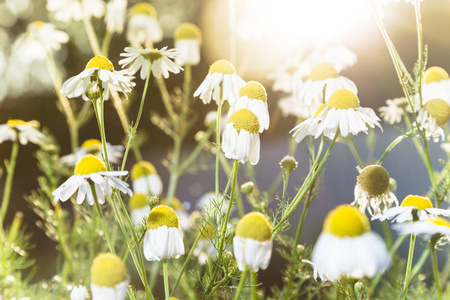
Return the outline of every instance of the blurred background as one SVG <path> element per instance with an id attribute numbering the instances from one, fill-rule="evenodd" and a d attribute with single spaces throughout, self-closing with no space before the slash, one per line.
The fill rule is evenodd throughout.
<path id="1" fill-rule="evenodd" d="M 219 59 L 228 59 L 234 64 L 239 75 L 246 81 L 255 80 L 266 86 L 270 111 L 274 112 L 282 93 L 272 91 L 273 80 L 267 76 L 287 60 L 293 60 L 303 57 L 320 45 L 339 43 L 357 54 L 357 63 L 341 73 L 354 81 L 358 88 L 361 105 L 377 110 L 386 100 L 402 96 L 401 88 L 387 49 L 374 19 L 363 0 L 281 0 L 277 1 L 261 0 L 157 0 L 149 2 L 157 9 L 159 19 L 164 31 L 164 39 L 154 47 L 173 46 L 173 30 L 182 22 L 191 22 L 199 26 L 203 33 L 202 62 L 193 68 L 193 90 L 197 87 L 206 75 L 210 64 Z M 35 49 L 18 50 L 16 40 L 26 32 L 29 23 L 39 20 L 54 23 L 58 29 L 68 32 L 71 40 L 54 54 L 63 76 L 64 80 L 79 73 L 93 55 L 82 22 L 58 23 L 46 9 L 46 0 L 0 0 L 0 125 L 10 119 L 37 120 L 55 136 L 61 147 L 61 156 L 70 153 L 70 144 L 67 126 L 63 116 L 56 107 L 57 98 L 54 93 L 45 58 L 33 55 Z M 321 230 L 322 223 L 327 212 L 339 204 L 352 202 L 357 173 L 356 162 L 345 144 L 337 144 L 326 164 L 321 191 L 310 207 L 301 243 L 313 244 Z M 33 144 L 20 147 L 7 223 L 12 220 L 15 210 L 24 211 L 27 227 L 34 232 L 35 247 L 30 255 L 38 259 L 40 279 L 52 276 L 55 272 L 55 245 L 35 225 L 36 217 L 22 197 L 37 187 L 38 172 L 33 154 L 38 148 Z M 450 71 L 450 2 L 445 0 L 428 0 L 421 3 L 424 42 L 428 47 L 428 66 L 437 65 Z M 411 141 L 407 140 L 398 145 L 383 163 L 392 177 L 397 180 L 397 196 L 399 201 L 409 194 L 425 195 L 430 185 L 426 171 Z M 279 160 L 288 153 L 289 132 L 296 124 L 296 117 L 289 116 L 272 123 L 270 130 L 261 136 L 261 160 L 255 168 L 260 190 L 268 190 L 279 170 Z M 417 41 L 413 6 L 402 2 L 393 2 L 384 7 L 384 23 L 407 68 L 412 71 L 417 55 Z M 140 128 L 149 138 L 143 146 L 144 159 L 153 162 L 167 187 L 168 173 L 162 163 L 172 145 L 172 140 L 149 122 L 150 110 L 165 114 L 156 84 L 151 83 Z M 213 168 L 195 174 L 181 177 L 176 195 L 183 201 L 194 203 L 204 193 L 214 189 Z M 125 138 L 119 119 L 112 105 L 107 103 L 105 112 L 107 141 L 114 145 L 123 143 Z M 308 171 L 308 157 L 303 143 L 298 149 L 295 157 L 299 162 L 299 168 L 291 174 L 289 192 L 292 196 Z M 383 122 L 384 133 L 375 129 L 377 137 L 374 157 L 378 158 L 390 142 L 398 136 L 398 131 Z M 207 112 L 216 109 L 215 104 L 203 105 L 199 99 L 194 108 L 201 113 L 197 124 L 190 133 L 184 149 L 187 154 L 194 144 L 194 136 L 197 131 L 204 130 L 203 117 Z M 127 44 L 124 35 L 114 34 L 109 57 L 118 70 L 119 55 Z M 92 138 L 100 139 L 96 121 L 92 119 L 80 129 L 80 141 Z M 282 268 L 284 263 L 274 258 L 269 269 L 262 273 L 262 280 L 280 281 L 277 269 Z M 364 158 L 368 157 L 365 135 L 361 134 L 354 139 Z M 439 165 L 438 159 L 447 156 L 436 144 L 431 143 L 433 163 Z M 92 18 L 95 30 L 100 39 L 105 33 L 104 19 Z M 182 85 L 183 75 L 171 75 L 167 82 L 169 90 Z M 9 159 L 11 142 L 0 143 L 0 159 Z M 136 115 L 139 101 L 133 101 L 129 111 L 132 120 Z M 143 82 L 137 78 L 137 96 L 143 88 Z M 300 213 L 298 208 L 297 215 L 291 215 L 294 225 Z M 131 167 L 135 160 L 129 159 L 127 169 Z M 128 1 L 129 8 L 138 1 Z M 4 176 L 0 185 L 0 193 L 3 188 Z"/>

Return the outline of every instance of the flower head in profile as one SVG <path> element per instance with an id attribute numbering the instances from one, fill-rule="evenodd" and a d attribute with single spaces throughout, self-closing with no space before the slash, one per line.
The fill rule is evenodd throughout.
<path id="1" fill-rule="evenodd" d="M 411 235 L 409 234 L 418 235 L 423 235 L 424 238 L 428 240 L 428 239 L 432 238 L 441 243 L 448 243 L 450 240 L 450 221 L 447 219 L 437 216 L 439 217 L 433 218 L 429 218 L 425 220 L 421 221 L 411 222 L 407 222 L 399 224 L 395 224 L 394 228 L 395 228 L 398 233 L 402 235 Z"/>
<path id="2" fill-rule="evenodd" d="M 89 299 L 89 294 L 85 286 L 79 285 L 73 287 L 70 295 L 70 299 L 73 300 L 85 300 Z"/>
<path id="3" fill-rule="evenodd" d="M 381 106 L 378 110 L 382 119 L 387 123 L 391 125 L 401 122 L 402 118 L 406 111 L 411 112 L 411 109 L 406 98 L 402 97 L 398 98 L 390 99 L 386 100 L 386 106 Z"/>
<path id="4" fill-rule="evenodd" d="M 200 61 L 200 49 L 202 42 L 202 34 L 199 28 L 194 23 L 184 22 L 177 27 L 174 33 L 174 43 L 175 47 L 179 50 L 180 54 L 175 60 L 176 63 L 180 65 L 198 65 Z"/>
<path id="5" fill-rule="evenodd" d="M 113 32 L 122 33 L 124 28 L 125 23 L 126 15 L 127 0 L 110 0 L 107 5 L 105 20 L 107 27 L 107 31 Z"/>
<path id="6" fill-rule="evenodd" d="M 425 129 L 425 133 L 427 138 L 433 138 L 434 143 L 444 139 L 444 132 L 441 126 L 444 126 L 450 118 L 450 105 L 442 99 L 433 99 L 426 102 L 420 110 L 417 119 L 417 123 L 421 125 L 419 126 Z"/>
<path id="7" fill-rule="evenodd" d="M 90 154 L 95 156 L 103 161 L 103 150 L 101 141 L 96 139 L 88 139 L 82 143 L 80 147 L 76 149 L 75 153 L 69 154 L 61 157 L 60 160 L 63 163 L 70 166 L 75 166 L 77 162 L 85 156 Z M 106 143 L 106 147 L 109 161 L 111 163 L 119 163 L 123 155 L 124 150 L 125 150 L 123 145 L 111 145 L 110 143 Z"/>
<path id="8" fill-rule="evenodd" d="M 355 135 L 361 132 L 367 133 L 368 128 L 367 125 L 373 128 L 376 126 L 380 128 L 379 119 L 371 108 L 365 108 L 361 107 L 358 97 L 352 91 L 341 89 L 334 92 L 330 97 L 328 102 L 319 107 L 314 116 L 302 122 L 292 129 L 291 132 L 298 143 L 307 135 L 311 135 L 317 138 L 323 134 L 330 139 L 333 138 L 338 131 L 342 137 L 346 137 L 350 134 Z"/>
<path id="9" fill-rule="evenodd" d="M 202 100 L 204 104 L 210 103 L 212 99 L 219 103 L 221 95 L 223 101 L 227 100 L 232 106 L 238 93 L 241 88 L 246 82 L 237 75 L 234 66 L 229 62 L 223 59 L 215 62 L 210 66 L 208 74 L 194 93 L 194 97 L 198 96 Z"/>
<path id="10" fill-rule="evenodd" d="M 135 85 L 135 83 L 131 81 L 134 77 L 129 75 L 127 69 L 119 71 L 115 71 L 113 65 L 110 60 L 103 56 L 96 56 L 89 61 L 86 66 L 84 71 L 75 76 L 72 77 L 65 81 L 60 91 L 63 94 L 69 98 L 73 98 L 81 96 L 86 102 L 92 99 L 97 100 L 102 94 L 105 101 L 109 98 L 109 88 L 119 91 L 127 95 Z"/>
<path id="11" fill-rule="evenodd" d="M 153 195 L 158 196 L 162 193 L 163 187 L 161 179 L 157 172 L 156 168 L 149 162 L 145 161 L 142 161 L 137 163 L 132 167 L 131 172 L 131 176 L 133 187 L 133 191 L 136 193 L 140 193 L 148 195 Z"/>
<path id="12" fill-rule="evenodd" d="M 172 258 L 177 258 L 181 255 L 185 254 L 182 231 L 181 233 L 179 218 L 173 209 L 164 205 L 159 205 L 151 210 L 147 220 L 147 231 L 145 234 L 143 245 L 144 253 L 145 258 L 150 261 L 161 260 Z"/>
<path id="13" fill-rule="evenodd" d="M 153 44 L 162 40 L 163 36 L 163 32 L 161 27 L 158 21 L 158 16 L 155 7 L 148 3 L 144 2 L 139 2 L 132 7 L 130 13 L 129 13 L 127 30 L 126 34 L 126 38 L 130 44 L 134 47 L 139 47 L 144 44 L 147 48 L 152 48 Z"/>
<path id="14" fill-rule="evenodd" d="M 270 223 L 266 216 L 258 212 L 252 212 L 245 215 L 239 222 L 236 228 L 235 235 L 233 239 L 233 244 L 234 254 L 240 271 L 244 271 L 246 265 L 256 273 L 259 269 L 265 270 L 268 266 L 271 258 L 272 250 L 272 228 Z"/>
<path id="15" fill-rule="evenodd" d="M 314 278 L 318 276 L 323 280 L 337 281 L 343 276 L 349 276 L 357 279 L 365 277 L 373 278 L 380 271 L 384 271 L 389 267 L 391 262 L 390 257 L 383 240 L 377 233 L 371 231 L 369 221 L 365 214 L 361 213 L 357 208 L 350 205 L 341 205 L 329 212 L 324 222 L 323 229 L 314 247 L 312 255 L 312 264 L 314 268 Z"/>
<path id="16" fill-rule="evenodd" d="M 38 47 L 43 47 L 45 54 L 50 51 L 57 51 L 61 49 L 61 44 L 67 43 L 69 39 L 68 34 L 62 31 L 56 29 L 52 23 L 46 23 L 42 21 L 36 21 L 28 25 L 26 35 L 22 38 L 27 42 L 26 47 L 32 47 L 34 51 L 39 51 Z"/>
<path id="17" fill-rule="evenodd" d="M 6 124 L 0 125 L 0 143 L 7 141 L 15 141 L 18 139 L 21 144 L 25 146 L 29 142 L 36 144 L 40 144 L 46 141 L 47 139 L 45 135 L 36 129 L 39 127 L 39 122 L 35 121 L 31 121 L 27 122 L 22 120 L 16 119 L 9 119 Z"/>
<path id="18" fill-rule="evenodd" d="M 149 214 L 151 209 L 149 205 L 147 200 L 148 196 L 146 194 L 138 193 L 134 193 L 132 197 L 129 200 L 129 208 L 131 212 L 131 218 L 134 225 L 141 224 L 144 219 L 146 220 Z"/>
<path id="19" fill-rule="evenodd" d="M 89 205 L 94 205 L 96 198 L 100 204 L 105 204 L 105 193 L 109 198 L 112 194 L 112 189 L 115 188 L 132 196 L 133 194 L 126 183 L 116 177 L 127 175 L 129 171 L 107 171 L 105 164 L 99 159 L 91 154 L 82 158 L 75 167 L 74 174 L 55 190 L 53 191 L 54 201 L 55 205 L 59 201 L 67 201 L 78 189 L 78 192 L 76 200 L 77 204 L 82 204 L 86 198 Z"/>
<path id="20" fill-rule="evenodd" d="M 101 253 L 93 260 L 90 272 L 91 284 L 92 300 L 99 300 L 110 299 L 121 300 L 125 300 L 129 281 L 128 273 L 125 265 L 121 259 L 117 255 L 110 253 Z"/>
<path id="21" fill-rule="evenodd" d="M 99 18 L 103 16 L 105 12 L 105 3 L 101 0 L 47 0 L 47 5 L 46 7 L 48 11 L 53 13 L 56 20 L 64 22 L 77 21 L 81 21 L 85 17 L 88 19 L 93 16 Z"/>
<path id="22" fill-rule="evenodd" d="M 422 99 L 425 104 L 428 100 L 435 99 L 442 99 L 450 105 L 450 79 L 449 75 L 446 70 L 438 66 L 434 66 L 427 69 L 424 73 L 422 79 Z"/>
<path id="23" fill-rule="evenodd" d="M 415 195 L 409 195 L 405 197 L 400 206 L 388 209 L 383 212 L 372 217 L 372 220 L 378 219 L 379 221 L 390 220 L 400 223 L 407 221 L 412 221 L 425 220 L 429 218 L 434 218 L 438 216 L 450 216 L 450 210 L 434 208 L 430 200 L 426 197 L 419 196 Z"/>
<path id="24" fill-rule="evenodd" d="M 253 165 L 258 163 L 260 155 L 260 136 L 259 138 L 260 125 L 257 117 L 251 110 L 244 108 L 236 111 L 229 117 L 223 133 L 222 142 L 222 149 L 226 158 L 239 160 L 242 164 L 248 161 Z"/>
<path id="25" fill-rule="evenodd" d="M 398 201 L 395 195 L 389 191 L 390 178 L 389 174 L 385 168 L 379 165 L 370 165 L 361 170 L 358 166 L 359 174 L 357 178 L 357 183 L 354 190 L 355 199 L 352 205 L 359 204 L 359 210 L 364 213 L 367 208 L 369 214 L 377 214 L 391 207 L 395 203 L 398 207 Z"/>
<path id="26" fill-rule="evenodd" d="M 233 106 L 231 106 L 229 112 L 229 117 L 236 111 L 244 108 L 248 109 L 254 113 L 257 117 L 260 125 L 260 133 L 268 129 L 270 122 L 267 100 L 267 94 L 265 88 L 259 82 L 253 81 L 249 81 L 240 89 L 236 100 Z"/>
<path id="27" fill-rule="evenodd" d="M 129 67 L 130 74 L 135 74 L 140 68 L 140 75 L 141 79 L 145 79 L 149 73 L 150 69 L 154 77 L 157 77 L 161 75 L 165 78 L 169 78 L 169 72 L 177 74 L 184 69 L 170 59 L 176 59 L 180 54 L 177 49 L 171 49 L 167 50 L 167 46 L 159 50 L 157 49 L 140 49 L 129 47 L 124 48 L 125 53 L 121 53 L 120 55 L 125 58 L 120 60 L 119 63 L 123 67 Z"/>

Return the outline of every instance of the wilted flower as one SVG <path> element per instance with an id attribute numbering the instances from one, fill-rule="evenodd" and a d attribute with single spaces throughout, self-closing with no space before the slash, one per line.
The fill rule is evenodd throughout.
<path id="1" fill-rule="evenodd" d="M 184 22 L 177 27 L 174 33 L 174 42 L 175 48 L 179 49 L 180 55 L 175 58 L 175 62 L 180 65 L 197 65 L 200 61 L 200 48 L 202 41 L 202 34 L 199 28 L 195 24 Z"/>
<path id="2" fill-rule="evenodd" d="M 400 122 L 405 112 L 404 111 L 405 109 L 410 110 L 410 107 L 406 98 L 402 97 L 403 98 L 395 98 L 391 100 L 391 99 L 386 100 L 387 105 L 379 108 L 380 115 L 385 122 L 392 125 Z"/>

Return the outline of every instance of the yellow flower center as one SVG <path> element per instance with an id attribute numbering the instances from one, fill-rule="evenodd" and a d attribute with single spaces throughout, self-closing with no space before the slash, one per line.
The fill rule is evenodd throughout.
<path id="1" fill-rule="evenodd" d="M 257 212 L 252 212 L 247 214 L 241 219 L 237 225 L 235 233 L 236 236 L 244 238 L 248 238 L 259 241 L 266 241 L 271 239 L 272 233 L 272 228 L 270 223 L 266 216 L 261 213 Z"/>
<path id="2" fill-rule="evenodd" d="M 429 112 L 429 113 L 436 121 L 439 126 L 444 126 L 442 125 L 446 124 L 450 117 L 450 105 L 446 104 L 448 103 L 441 99 L 434 99 L 430 100 L 424 104 L 424 109 Z"/>
<path id="3" fill-rule="evenodd" d="M 267 94 L 265 89 L 259 82 L 253 81 L 249 81 L 251 82 L 246 83 L 240 90 L 238 94 L 240 96 L 246 96 L 251 99 L 255 99 L 260 100 L 266 102 L 267 100 Z"/>
<path id="4" fill-rule="evenodd" d="M 445 226 L 450 228 L 450 221 L 439 216 L 436 218 L 430 218 L 425 221 L 427 221 L 431 222 L 439 226 Z"/>
<path id="5" fill-rule="evenodd" d="M 236 129 L 239 133 L 241 129 L 243 129 L 250 133 L 254 134 L 259 132 L 260 126 L 258 119 L 254 113 L 248 109 L 243 108 L 245 109 L 242 109 L 238 110 L 231 115 L 228 120 L 227 123 L 231 123 L 231 122 L 235 123 L 233 125 L 235 129 Z"/>
<path id="6" fill-rule="evenodd" d="M 143 176 L 153 175 L 157 174 L 156 168 L 150 163 L 146 161 L 142 161 L 137 163 L 132 167 L 131 172 L 131 178 L 133 181 Z"/>
<path id="7" fill-rule="evenodd" d="M 401 206 L 404 207 L 410 207 L 410 206 L 414 207 L 418 210 L 424 210 L 428 208 L 433 208 L 433 206 L 431 202 L 427 197 L 423 197 L 415 195 L 409 195 L 402 201 Z"/>
<path id="8" fill-rule="evenodd" d="M 360 212 L 358 208 L 350 205 L 340 205 L 328 213 L 323 226 L 323 230 L 341 238 L 346 237 L 354 237 L 359 236 L 369 231 L 370 231 L 370 224 L 368 219 L 366 215 Z"/>
<path id="9" fill-rule="evenodd" d="M 390 177 L 389 174 L 385 168 L 379 165 L 372 165 L 364 168 L 357 178 L 358 183 L 362 186 L 362 188 L 366 191 L 372 196 L 379 196 L 383 194 L 388 190 Z"/>
<path id="10" fill-rule="evenodd" d="M 424 73 L 422 81 L 423 84 L 426 84 L 443 80 L 449 79 L 449 75 L 448 74 L 443 68 L 435 66 L 428 68 Z"/>
<path id="11" fill-rule="evenodd" d="M 336 91 L 330 96 L 329 100 L 328 105 L 330 108 L 341 109 L 348 109 L 352 108 L 354 109 L 360 107 L 359 100 L 357 96 L 352 92 L 348 90 L 344 89 L 341 89 Z"/>
<path id="12" fill-rule="evenodd" d="M 28 125 L 28 123 L 22 120 L 18 119 L 11 119 L 9 120 L 8 120 L 6 124 L 10 126 L 8 127 L 14 128 L 19 125 Z"/>
<path id="13" fill-rule="evenodd" d="M 127 280 L 128 276 L 127 271 L 125 265 L 119 257 L 111 253 L 101 253 L 94 259 L 90 270 L 91 282 L 97 286 L 106 287 L 114 287 L 118 284 Z"/>
<path id="14" fill-rule="evenodd" d="M 141 54 L 144 58 L 148 60 L 152 63 L 157 60 L 164 56 L 158 51 L 154 49 L 153 48 L 150 52 Z"/>
<path id="15" fill-rule="evenodd" d="M 76 175 L 87 175 L 92 173 L 103 172 L 107 171 L 105 164 L 99 159 L 96 157 L 92 155 L 88 155 L 88 156 L 83 157 L 78 163 L 75 168 L 74 173 Z"/>
<path id="16" fill-rule="evenodd" d="M 316 111 L 313 117 L 314 118 L 316 118 L 327 106 L 326 102 L 325 104 L 322 104 Z"/>
<path id="17" fill-rule="evenodd" d="M 100 143 L 102 142 L 96 139 L 89 139 L 85 141 L 84 141 L 81 146 L 82 149 L 86 149 L 94 147 L 100 149 L 102 144 Z"/>
<path id="18" fill-rule="evenodd" d="M 199 27 L 192 23 L 186 22 L 184 22 L 177 27 L 174 33 L 174 40 L 177 41 L 183 39 L 195 39 L 199 41 L 200 43 L 202 40 L 202 34 L 199 28 Z"/>
<path id="19" fill-rule="evenodd" d="M 129 202 L 129 206 L 130 210 L 133 210 L 142 208 L 146 206 L 148 206 L 147 201 L 147 195 L 140 193 L 136 193 L 130 198 Z"/>
<path id="20" fill-rule="evenodd" d="M 226 60 L 224 60 L 223 59 L 215 62 L 211 65 L 209 69 L 209 73 L 213 73 L 232 74 L 236 74 L 236 71 L 234 67 L 231 63 Z"/>
<path id="21" fill-rule="evenodd" d="M 173 209 L 165 205 L 160 205 L 152 209 L 148 217 L 147 222 L 147 230 L 156 229 L 162 226 L 172 227 L 179 228 L 179 219 L 177 215 Z"/>
<path id="22" fill-rule="evenodd" d="M 45 25 L 45 22 L 39 20 L 34 22 L 33 21 L 32 26 L 33 26 L 37 29 L 40 28 Z"/>
<path id="23" fill-rule="evenodd" d="M 156 19 L 157 17 L 157 12 L 155 8 L 155 7 L 148 3 L 144 2 L 140 2 L 132 6 L 129 16 L 131 17 L 138 14 L 143 14 L 147 15 Z"/>
<path id="24" fill-rule="evenodd" d="M 319 81 L 331 78 L 335 78 L 339 77 L 339 75 L 335 68 L 330 64 L 328 63 L 319 63 L 312 68 L 309 78 L 314 81 Z"/>
<path id="25" fill-rule="evenodd" d="M 92 68 L 96 68 L 110 71 L 114 71 L 114 67 L 110 60 L 107 58 L 103 56 L 96 56 L 90 60 L 87 64 L 85 70 Z"/>

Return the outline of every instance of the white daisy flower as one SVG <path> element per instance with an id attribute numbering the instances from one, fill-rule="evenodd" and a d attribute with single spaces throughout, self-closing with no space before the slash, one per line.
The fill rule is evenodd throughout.
<path id="1" fill-rule="evenodd" d="M 400 206 L 388 209 L 381 213 L 372 217 L 372 221 L 377 219 L 381 221 L 390 220 L 402 223 L 406 221 L 410 221 L 425 220 L 429 218 L 434 218 L 438 216 L 450 216 L 450 210 L 434 208 L 431 202 L 427 197 L 423 197 L 414 195 L 408 195 L 402 202 Z"/>
<path id="2" fill-rule="evenodd" d="M 174 46 L 179 50 L 180 54 L 175 60 L 176 63 L 180 65 L 198 65 L 200 61 L 200 48 L 202 41 L 202 34 L 199 28 L 195 24 L 184 22 L 177 27 L 174 33 Z"/>
<path id="3" fill-rule="evenodd" d="M 429 239 L 435 235 L 444 236 L 448 243 L 450 239 L 450 221 L 441 217 L 434 218 L 430 218 L 423 221 L 407 222 L 399 224 L 395 224 L 394 228 L 401 235 L 411 235 L 409 234 L 418 235 L 424 235 L 424 239 Z"/>
<path id="4" fill-rule="evenodd" d="M 163 32 L 157 18 L 157 12 L 155 8 L 151 4 L 144 2 L 139 2 L 132 7 L 129 16 L 126 37 L 131 46 L 135 47 L 139 47 L 144 44 L 147 48 L 151 48 L 153 44 L 162 40 L 163 36 Z"/>
<path id="5" fill-rule="evenodd" d="M 425 104 L 428 100 L 435 99 L 442 99 L 450 105 L 450 78 L 447 72 L 442 68 L 435 66 L 429 68 L 424 72 L 422 82 L 422 100 Z"/>
<path id="6" fill-rule="evenodd" d="M 125 300 L 126 298 L 128 284 L 130 280 L 124 263 L 117 255 L 110 253 L 100 253 L 93 261 L 90 272 L 92 299 L 97 300 L 113 299 L 116 300 Z"/>
<path id="7" fill-rule="evenodd" d="M 147 220 L 147 231 L 145 234 L 143 245 L 144 253 L 145 258 L 150 261 L 161 260 L 172 258 L 177 258 L 180 256 L 185 254 L 182 231 L 181 233 L 179 218 L 173 209 L 164 205 L 159 205 L 151 210 Z"/>
<path id="8" fill-rule="evenodd" d="M 126 15 L 127 0 L 110 0 L 107 5 L 105 20 L 107 27 L 107 31 L 113 32 L 122 33 L 124 28 L 125 23 Z"/>
<path id="9" fill-rule="evenodd" d="M 44 143 L 47 139 L 44 134 L 37 130 L 39 126 L 39 122 L 33 121 L 26 122 L 22 120 L 16 119 L 11 119 L 5 124 L 0 125 L 0 143 L 7 141 L 14 141 L 18 139 L 21 144 L 25 146 L 29 142 L 36 144 Z"/>
<path id="10" fill-rule="evenodd" d="M 301 103 L 309 105 L 316 98 L 323 99 L 323 94 L 325 91 L 325 103 L 328 102 L 329 97 L 336 91 L 341 89 L 345 89 L 357 94 L 357 89 L 355 84 L 348 78 L 341 76 L 331 64 L 327 63 L 319 63 L 312 68 L 308 79 L 304 84 L 298 93 L 297 97 Z"/>
<path id="11" fill-rule="evenodd" d="M 82 143 L 80 147 L 76 149 L 75 153 L 67 155 L 61 157 L 60 160 L 63 163 L 70 166 L 75 166 L 77 162 L 85 156 L 91 154 L 102 160 L 103 160 L 102 152 L 103 150 L 101 141 L 96 139 L 88 139 Z M 125 149 L 123 145 L 112 145 L 107 142 L 106 145 L 108 157 L 110 163 L 120 163 L 123 153 Z"/>
<path id="12" fill-rule="evenodd" d="M 379 108 L 378 110 L 380 113 L 381 118 L 387 123 L 391 125 L 401 122 L 403 116 L 405 112 L 404 111 L 405 108 L 409 108 L 410 111 L 410 108 L 407 100 L 404 96 L 400 98 L 395 98 L 391 100 L 391 99 L 386 100 L 387 105 Z"/>
<path id="13" fill-rule="evenodd" d="M 337 281 L 343 276 L 349 276 L 357 279 L 365 277 L 372 278 L 379 272 L 388 269 L 391 262 L 390 257 L 383 240 L 377 233 L 371 231 L 369 221 L 365 214 L 361 213 L 357 208 L 350 205 L 341 205 L 329 212 L 324 222 L 323 229 L 314 247 L 311 260 L 314 268 L 314 276 L 317 280 L 317 274 L 323 280 Z"/>
<path id="14" fill-rule="evenodd" d="M 254 113 L 257 117 L 260 125 L 259 133 L 261 133 L 269 128 L 270 121 L 268 109 L 267 98 L 267 94 L 265 88 L 259 82 L 253 81 L 248 81 L 239 91 L 238 96 L 236 100 L 229 110 L 228 115 L 229 117 L 236 111 L 244 108 L 248 109 Z"/>
<path id="15" fill-rule="evenodd" d="M 47 0 L 47 5 L 46 7 L 48 11 L 54 13 L 54 18 L 59 21 L 68 22 L 72 20 L 77 21 L 81 21 L 85 15 L 88 19 L 93 16 L 99 18 L 103 16 L 105 11 L 105 3 L 101 0 Z"/>
<path id="16" fill-rule="evenodd" d="M 226 100 L 232 105 L 240 89 L 245 83 L 236 73 L 234 66 L 229 62 L 225 60 L 218 60 L 210 66 L 208 74 L 195 92 L 194 97 L 199 96 L 203 103 L 207 104 L 211 102 L 211 98 L 216 101 L 216 104 L 220 99 L 221 88 L 222 90 L 222 101 Z"/>
<path id="17" fill-rule="evenodd" d="M 81 96 L 86 101 L 92 100 L 89 97 L 100 98 L 100 92 L 103 93 L 103 99 L 106 100 L 109 98 L 109 88 L 122 92 L 126 97 L 135 85 L 135 83 L 131 81 L 134 77 L 129 75 L 129 71 L 127 69 L 119 71 L 115 71 L 113 65 L 110 60 L 103 56 L 96 56 L 88 62 L 84 71 L 77 75 L 72 77 L 65 81 L 60 91 L 63 94 L 69 98 L 73 98 Z"/>
<path id="18" fill-rule="evenodd" d="M 361 170 L 358 166 L 357 169 L 360 173 L 357 178 L 357 183 L 354 190 L 355 200 L 351 205 L 359 205 L 359 210 L 364 213 L 367 208 L 369 215 L 378 214 L 394 205 L 398 206 L 398 201 L 395 195 L 389 191 L 390 178 L 389 174 L 385 168 L 379 165 L 370 165 Z"/>
<path id="19" fill-rule="evenodd" d="M 294 84 L 294 80 L 297 85 L 297 80 L 296 72 L 300 63 L 302 55 L 297 55 L 299 54 L 295 53 L 291 55 L 288 55 L 286 61 L 277 64 L 275 71 L 272 72 L 267 75 L 267 79 L 272 79 L 274 82 L 272 88 L 273 91 L 282 91 L 288 93 L 292 93 L 293 91 Z"/>
<path id="20" fill-rule="evenodd" d="M 123 67 L 129 66 L 129 70 L 130 74 L 135 74 L 140 68 L 140 75 L 141 79 L 146 79 L 150 67 L 154 77 L 157 77 L 161 75 L 165 78 L 169 78 L 169 71 L 175 74 L 177 74 L 184 69 L 170 59 L 176 59 L 180 54 L 177 49 L 171 49 L 167 50 L 167 45 L 161 49 L 139 49 L 127 47 L 123 50 L 126 52 L 119 55 L 126 58 L 119 60 L 119 64 Z"/>
<path id="21" fill-rule="evenodd" d="M 245 108 L 236 111 L 229 117 L 223 133 L 222 142 L 222 149 L 226 158 L 239 160 L 242 164 L 248 160 L 252 165 L 256 165 L 258 163 L 260 155 L 260 139 L 259 135 L 260 125 L 257 116 L 251 111 Z"/>
<path id="22" fill-rule="evenodd" d="M 434 143 L 444 139 L 444 130 L 440 127 L 446 124 L 450 117 L 450 105 L 442 99 L 433 99 L 426 102 L 421 109 L 418 114 L 417 119 L 417 123 L 420 124 L 420 127 L 424 128 L 427 138 L 431 138 L 432 136 Z"/>
<path id="23" fill-rule="evenodd" d="M 61 49 L 61 44 L 64 44 L 68 42 L 69 38 L 68 34 L 55 28 L 55 25 L 41 21 L 36 21 L 28 25 L 26 34 L 25 34 L 17 39 L 22 39 L 28 43 L 22 46 L 32 47 L 34 51 L 41 51 L 35 48 L 43 48 L 42 52 L 46 54 L 51 51 L 57 51 Z"/>
<path id="24" fill-rule="evenodd" d="M 382 129 L 378 121 L 380 120 L 371 108 L 364 108 L 360 106 L 358 97 L 351 91 L 343 89 L 334 92 L 330 97 L 328 103 L 324 104 L 318 108 L 314 116 L 306 120 L 299 124 L 290 131 L 298 143 L 307 135 L 311 135 L 317 138 L 323 134 L 332 140 L 339 129 L 341 137 L 347 137 L 349 133 L 355 135 L 361 132 L 367 133 L 367 124 L 372 128 L 376 126 Z"/>
<path id="25" fill-rule="evenodd" d="M 155 167 L 150 163 L 146 161 L 142 161 L 137 163 L 132 167 L 131 172 L 131 176 L 133 187 L 133 191 L 136 193 L 142 193 L 142 194 L 158 196 L 162 193 L 163 189 L 163 185 L 160 177 L 157 172 Z"/>
<path id="26" fill-rule="evenodd" d="M 271 258 L 273 244 L 271 239 L 272 233 L 272 228 L 270 223 L 266 216 L 258 212 L 252 212 L 245 215 L 239 222 L 236 228 L 235 235 L 233 239 L 233 248 L 235 257 L 240 271 L 244 271 L 246 265 L 256 273 L 259 269 L 265 270 L 268 266 Z"/>
<path id="27" fill-rule="evenodd" d="M 105 192 L 109 198 L 112 194 L 112 189 L 115 188 L 126 194 L 133 195 L 133 193 L 129 188 L 127 183 L 117 178 L 119 176 L 123 176 L 128 174 L 128 171 L 107 171 L 105 164 L 98 158 L 92 155 L 88 155 L 81 159 L 75 167 L 74 174 L 55 190 L 53 191 L 54 201 L 55 205 L 59 201 L 67 201 L 78 189 L 77 200 L 76 198 L 77 204 L 82 204 L 87 197 L 88 204 L 93 205 L 95 202 L 94 193 L 100 205 L 105 203 Z"/>
<path id="28" fill-rule="evenodd" d="M 147 219 L 151 209 L 147 201 L 147 197 L 149 197 L 145 194 L 139 193 L 134 193 L 132 197 L 129 200 L 129 208 L 131 212 L 131 217 L 132 221 L 135 226 L 142 223 L 142 221 Z"/>
<path id="29" fill-rule="evenodd" d="M 85 286 L 79 285 L 73 287 L 70 295 L 70 299 L 73 300 L 85 300 L 89 299 L 89 294 Z"/>

